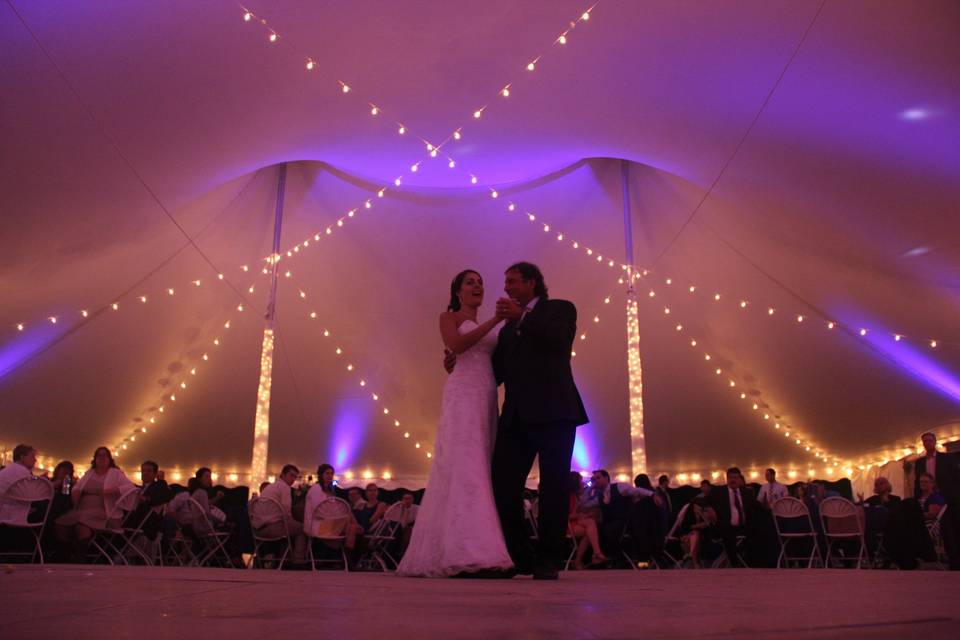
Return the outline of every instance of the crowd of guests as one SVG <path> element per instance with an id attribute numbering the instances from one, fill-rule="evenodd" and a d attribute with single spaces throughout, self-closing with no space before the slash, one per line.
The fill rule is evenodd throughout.
<path id="1" fill-rule="evenodd" d="M 396 524 L 391 553 L 398 561 L 409 542 L 418 509 L 415 495 L 407 490 L 392 496 L 398 506 L 391 509 L 377 484 L 342 489 L 334 482 L 335 468 L 322 463 L 316 471 L 316 482 L 291 463 L 284 466 L 274 482 L 263 483 L 249 501 L 245 488 L 229 490 L 214 486 L 210 468 L 200 467 L 185 487 L 169 486 L 158 464 L 148 459 L 140 467 L 140 486 L 134 484 L 115 463 L 108 447 L 96 448 L 89 467 L 78 479 L 71 461 L 59 462 L 49 479 L 53 492 L 50 501 L 26 502 L 14 499 L 15 487 L 35 480 L 36 450 L 20 444 L 13 450 L 13 462 L 0 470 L 0 552 L 29 544 L 25 531 L 17 525 L 47 520 L 42 545 L 48 562 L 81 562 L 94 558 L 90 545 L 95 533 L 118 528 L 139 529 L 146 544 L 158 543 L 161 555 L 174 540 L 195 540 L 215 531 L 223 534 L 225 555 L 233 566 L 245 566 L 243 556 L 254 550 L 254 539 L 290 539 L 290 568 L 310 568 L 308 548 L 312 540 L 337 540 L 350 564 L 356 563 L 368 546 L 370 538 L 387 517 Z M 751 486 L 737 467 L 729 468 L 722 486 L 703 479 L 695 496 L 692 488 L 671 489 L 669 476 L 661 475 L 655 487 L 647 475 L 637 475 L 633 484 L 612 481 L 607 470 L 595 470 L 588 481 L 571 471 L 568 532 L 572 542 L 571 569 L 625 568 L 633 564 L 709 566 L 724 552 L 731 566 L 776 567 L 780 550 L 776 525 L 783 531 L 796 523 L 775 520 L 774 503 L 788 495 L 802 501 L 819 536 L 823 536 L 818 507 L 825 498 L 841 495 L 820 481 L 795 483 L 790 487 L 778 482 L 775 469 L 766 469 L 764 484 Z M 960 567 L 960 457 L 938 451 L 935 433 L 921 436 L 926 453 L 913 463 L 914 495 L 906 498 L 893 495 L 891 483 L 883 476 L 875 479 L 873 496 L 858 495 L 855 501 L 870 557 L 903 569 L 916 568 L 918 561 L 937 559 L 928 525 L 934 524 L 953 570 Z M 342 499 L 343 516 L 329 520 L 313 517 L 328 498 Z M 536 535 L 536 499 L 533 493 L 527 501 L 531 535 Z"/>
<path id="2" fill-rule="evenodd" d="M 638 475 L 633 484 L 612 481 L 607 470 L 594 471 L 588 484 L 577 472 L 571 472 L 569 534 L 577 545 L 570 563 L 572 568 L 621 568 L 633 563 L 674 566 L 672 559 L 695 568 L 709 566 L 723 554 L 731 566 L 777 567 L 781 548 L 777 531 L 789 533 L 812 533 L 818 540 L 822 560 L 826 547 L 818 506 L 828 497 L 845 497 L 822 481 L 798 482 L 789 487 L 777 481 L 775 468 L 765 470 L 765 484 L 751 486 L 737 467 L 728 468 L 724 485 L 715 486 L 707 479 L 701 481 L 698 494 L 687 497 L 685 489 L 671 489 L 668 476 L 660 476 L 655 487 L 646 475 Z M 937 559 L 936 541 L 942 542 L 951 569 L 960 569 L 960 455 L 938 452 L 936 435 L 928 432 L 921 437 L 926 453 L 913 462 L 914 492 L 908 499 L 893 495 L 888 478 L 876 477 L 873 496 L 858 495 L 854 504 L 870 561 L 907 570 Z M 791 518 L 776 518 L 773 505 L 785 496 L 801 500 L 811 517 L 801 522 Z M 849 543 L 840 544 L 840 553 L 857 558 L 859 550 Z"/>
<path id="3" fill-rule="evenodd" d="M 214 533 L 224 534 L 224 548 L 229 564 L 237 567 L 247 566 L 242 556 L 253 553 L 255 537 L 273 539 L 289 536 L 293 552 L 290 568 L 308 568 L 306 548 L 310 538 L 341 539 L 349 562 L 354 563 L 364 549 L 367 535 L 375 530 L 387 514 L 388 504 L 381 499 L 381 489 L 374 484 L 342 490 L 334 481 L 335 470 L 329 463 L 318 466 L 315 484 L 311 475 L 301 482 L 301 471 L 294 465 L 285 465 L 274 482 L 264 482 L 249 501 L 246 488 L 228 489 L 214 486 L 211 468 L 200 467 L 184 487 L 168 485 L 158 463 L 148 459 L 140 467 L 140 485 L 135 485 L 117 466 L 108 447 L 96 448 L 89 468 L 77 479 L 73 463 L 61 461 L 50 475 L 35 476 L 36 449 L 24 443 L 14 448 L 12 463 L 0 469 L 0 557 L 7 551 L 32 549 L 33 540 L 24 525 L 46 522 L 42 544 L 46 562 L 82 562 L 99 559 L 97 550 L 91 548 L 91 542 L 98 531 L 138 530 L 143 546 L 158 545 L 157 553 L 133 553 L 122 560 L 131 561 L 168 554 L 174 540 L 193 544 Z M 397 523 L 395 544 L 391 550 L 399 559 L 409 542 L 418 509 L 413 492 L 402 491 L 391 516 Z M 43 477 L 53 490 L 51 499 L 26 501 L 15 498 L 20 483 L 34 483 Z M 344 517 L 332 522 L 311 517 L 327 498 L 338 498 L 346 508 Z"/>

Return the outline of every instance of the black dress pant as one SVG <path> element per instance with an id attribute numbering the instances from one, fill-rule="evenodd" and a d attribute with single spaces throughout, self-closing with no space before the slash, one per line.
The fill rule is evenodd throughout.
<path id="1" fill-rule="evenodd" d="M 555 566 L 563 554 L 569 513 L 569 482 L 570 464 L 577 428 L 568 422 L 527 423 L 515 415 L 508 428 L 499 428 L 492 463 L 492 480 L 494 496 L 508 551 L 515 565 L 522 571 L 531 571 L 535 564 Z M 538 511 L 539 547 L 534 551 L 524 526 L 523 493 L 527 477 L 537 456 L 539 456 L 540 480 Z"/>

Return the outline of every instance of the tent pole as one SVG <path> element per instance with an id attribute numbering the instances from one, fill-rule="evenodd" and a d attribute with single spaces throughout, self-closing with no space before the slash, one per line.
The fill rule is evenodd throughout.
<path id="1" fill-rule="evenodd" d="M 629 182 L 630 165 L 627 160 L 621 160 L 622 203 L 625 247 L 628 279 L 627 296 L 627 328 L 628 389 L 630 420 L 631 454 L 632 472 L 634 476 L 646 472 L 646 452 L 643 417 L 642 372 L 639 343 L 639 322 L 637 298 L 634 287 L 635 273 Z"/>
<path id="2" fill-rule="evenodd" d="M 269 442 L 269 417 L 274 341 L 274 330 L 277 286 L 278 282 L 278 264 L 280 257 L 280 244 L 283 215 L 287 164 L 279 165 L 275 214 L 275 223 L 272 254 L 269 260 L 271 283 L 266 312 L 261 354 L 261 369 L 258 388 L 251 466 L 250 470 L 251 488 L 257 487 L 267 479 L 268 446 Z"/>

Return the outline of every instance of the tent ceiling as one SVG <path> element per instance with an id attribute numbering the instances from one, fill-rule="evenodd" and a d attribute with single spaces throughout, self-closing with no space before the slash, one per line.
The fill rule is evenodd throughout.
<path id="1" fill-rule="evenodd" d="M 402 174 L 403 186 L 291 262 L 292 277 L 281 282 L 270 461 L 315 464 L 322 459 L 414 477 L 428 461 L 382 420 L 316 328 L 325 325 L 425 447 L 430 441 L 442 383 L 435 323 L 450 276 L 468 263 L 483 271 L 493 298 L 502 267 L 518 257 L 540 262 L 556 295 L 574 300 L 591 336 L 578 351 L 575 370 L 594 421 L 584 434 L 579 464 L 629 470 L 623 294 L 613 270 L 592 264 L 534 224 L 509 219 L 507 199 L 604 255 L 623 261 L 619 157 L 630 161 L 635 256 L 659 297 L 640 300 L 648 453 L 654 469 L 713 469 L 730 463 L 807 465 L 809 457 L 769 427 L 724 383 L 729 376 L 810 439 L 847 460 L 892 443 L 909 443 L 921 429 L 959 418 L 960 334 L 957 327 L 960 90 L 954 78 L 960 50 L 960 8 L 948 3 L 697 2 L 601 2 L 564 46 L 549 44 L 586 6 L 578 2 L 318 3 L 302 1 L 248 3 L 282 36 L 276 44 L 232 2 L 15 2 L 0 6 L 1 100 L 0 233 L 0 442 L 32 440 L 52 454 L 82 459 L 97 443 L 114 442 L 186 375 L 190 386 L 163 426 L 134 445 L 130 454 L 184 467 L 203 462 L 240 470 L 249 459 L 265 281 L 239 269 L 269 254 L 278 163 L 290 162 L 284 247 L 315 234 Z M 223 284 L 129 170 L 110 140 L 246 301 Z M 462 125 L 464 138 L 446 148 L 459 167 L 430 159 L 414 133 L 437 142 Z M 781 74 L 780 81 L 743 144 L 690 225 L 682 227 L 735 149 Z M 75 328 L 80 309 L 106 306 L 127 292 L 120 305 Z M 224 343 L 191 381 L 189 371 L 218 335 Z M 866 337 L 826 329 L 817 311 L 847 327 L 871 329 Z M 533 74 L 522 65 L 547 50 Z M 697 296 L 663 281 L 698 285 Z M 783 74 L 807 27 L 806 41 Z M 490 102 L 479 121 L 469 114 Z M 510 98 L 495 95 L 512 81 Z"/>

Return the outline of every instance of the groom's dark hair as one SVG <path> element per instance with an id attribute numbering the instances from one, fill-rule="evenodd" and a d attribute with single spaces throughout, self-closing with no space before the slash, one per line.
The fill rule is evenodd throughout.
<path id="1" fill-rule="evenodd" d="M 534 264 L 527 262 L 519 262 L 512 265 L 505 270 L 505 273 L 512 271 L 517 271 L 524 280 L 534 280 L 535 284 L 534 295 L 542 299 L 548 299 L 548 290 L 543 275 L 538 267 Z"/>

